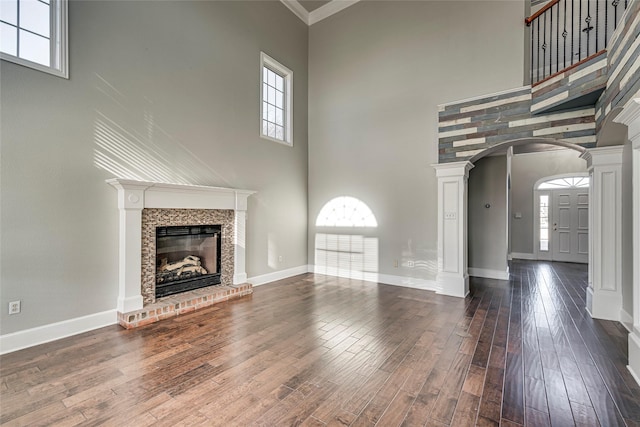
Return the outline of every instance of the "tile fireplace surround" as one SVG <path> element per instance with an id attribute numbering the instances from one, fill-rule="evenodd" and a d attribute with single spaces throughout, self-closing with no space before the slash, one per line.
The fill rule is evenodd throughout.
<path id="1" fill-rule="evenodd" d="M 106 181 L 118 190 L 119 224 L 119 289 L 117 307 L 119 324 L 128 329 L 147 324 L 252 293 L 252 286 L 246 283 L 247 277 L 245 269 L 245 226 L 247 206 L 247 199 L 255 191 L 214 187 L 159 183 L 119 179 L 111 179 Z M 219 224 L 223 225 L 222 269 L 221 284 L 165 297 L 155 300 L 155 226 Z"/>

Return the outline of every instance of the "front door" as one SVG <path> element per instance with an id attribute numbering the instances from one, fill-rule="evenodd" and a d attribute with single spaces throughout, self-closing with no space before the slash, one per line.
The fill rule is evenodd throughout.
<path id="1" fill-rule="evenodd" d="M 588 209 L 589 203 L 588 188 L 580 188 L 576 189 L 557 189 L 551 191 L 552 197 L 551 234 L 550 238 L 551 248 L 551 257 L 553 261 L 584 263 L 588 263 Z"/>

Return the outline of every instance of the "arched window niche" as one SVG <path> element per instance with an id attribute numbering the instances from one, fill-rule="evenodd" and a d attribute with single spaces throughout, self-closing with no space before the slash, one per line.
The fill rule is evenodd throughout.
<path id="1" fill-rule="evenodd" d="M 321 210 L 316 219 L 316 227 L 377 227 L 377 222 L 375 217 L 370 208 L 363 202 L 356 198 L 348 196 L 341 196 L 333 199 L 326 203 Z"/>
<path id="2" fill-rule="evenodd" d="M 324 274 L 361 280 L 377 281 L 378 275 L 378 238 L 374 235 L 378 225 L 375 215 L 366 203 L 354 197 L 348 196 L 341 196 L 332 199 L 323 206 L 316 218 L 316 224 L 317 230 L 314 243 L 315 263 L 314 271 L 319 274 Z"/>

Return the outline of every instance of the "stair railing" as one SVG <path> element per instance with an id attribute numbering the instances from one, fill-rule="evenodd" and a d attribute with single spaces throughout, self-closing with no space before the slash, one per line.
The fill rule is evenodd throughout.
<path id="1" fill-rule="evenodd" d="M 608 42 L 616 28 L 629 0 L 552 0 L 530 17 L 525 19 L 525 24 L 531 28 L 531 83 L 535 85 L 552 76 L 585 61 L 606 48 Z"/>

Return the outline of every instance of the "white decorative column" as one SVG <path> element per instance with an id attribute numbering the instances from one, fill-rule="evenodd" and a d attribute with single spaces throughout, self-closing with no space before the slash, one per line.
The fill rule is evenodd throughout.
<path id="1" fill-rule="evenodd" d="M 587 166 L 590 176 L 589 245 L 589 284 L 586 297 L 588 310 L 592 317 L 609 320 L 619 320 L 622 306 L 622 196 L 621 192 L 622 180 L 622 145 L 590 149 L 580 156 L 587 161 Z"/>
<path id="2" fill-rule="evenodd" d="M 142 183 L 132 183 L 123 187 L 119 181 L 110 183 L 118 189 L 119 229 L 119 292 L 117 302 L 117 310 L 121 313 L 131 312 L 143 308 L 143 300 L 140 290 L 141 267 L 142 263 L 141 252 L 141 219 L 144 206 L 144 192 L 150 185 Z"/>
<path id="3" fill-rule="evenodd" d="M 633 203 L 633 211 L 632 215 L 633 221 L 633 266 L 633 327 L 628 339 L 629 353 L 628 357 L 629 361 L 628 368 L 638 383 L 640 384 L 640 91 L 634 99 L 630 100 L 619 115 L 613 121 L 627 125 L 628 129 L 628 138 L 631 142 L 632 146 L 632 161 L 633 175 L 632 179 Z"/>
<path id="4" fill-rule="evenodd" d="M 234 268 L 233 283 L 238 284 L 245 283 L 247 280 L 246 268 L 245 263 L 246 259 L 245 254 L 246 250 L 245 246 L 246 232 L 247 197 L 253 192 L 236 193 L 234 229 L 235 230 L 234 241 Z"/>
<path id="5" fill-rule="evenodd" d="M 437 285 L 439 289 L 437 293 L 459 297 L 465 297 L 469 292 L 467 233 L 467 204 L 468 178 L 469 172 L 473 167 L 472 163 L 466 161 L 433 165 L 436 170 L 436 175 L 438 179 L 438 264 Z"/>

